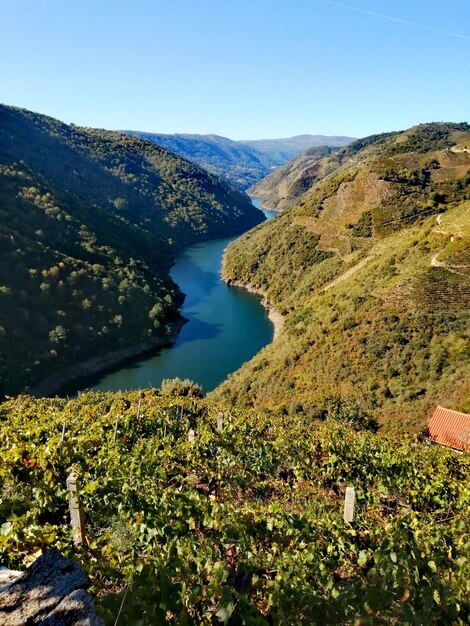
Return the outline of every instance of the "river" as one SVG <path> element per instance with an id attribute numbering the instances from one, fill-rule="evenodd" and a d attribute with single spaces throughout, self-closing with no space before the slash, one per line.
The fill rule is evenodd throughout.
<path id="1" fill-rule="evenodd" d="M 266 309 L 261 305 L 261 298 L 239 287 L 227 286 L 219 277 L 224 249 L 237 237 L 230 237 L 197 244 L 187 248 L 177 257 L 171 271 L 171 276 L 186 296 L 180 313 L 189 320 L 182 328 L 173 346 L 161 349 L 158 353 L 131 363 L 102 376 L 97 376 L 84 382 L 80 387 L 104 391 L 113 391 L 154 386 L 158 387 L 165 378 L 188 378 L 202 385 L 204 392 L 211 391 L 226 378 L 228 374 L 236 370 L 273 339 L 273 326 L 268 318 Z M 275 215 L 274 211 L 262 210 L 268 220 Z M 253 204 L 259 208 L 259 199 L 252 198 Z"/>

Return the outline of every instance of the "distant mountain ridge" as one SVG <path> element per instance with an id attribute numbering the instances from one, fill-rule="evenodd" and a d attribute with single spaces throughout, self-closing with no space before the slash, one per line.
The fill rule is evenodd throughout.
<path id="1" fill-rule="evenodd" d="M 243 140 L 239 143 L 249 146 L 262 153 L 269 155 L 272 160 L 282 165 L 300 153 L 308 149 L 320 147 L 341 147 L 354 141 L 355 138 L 344 136 L 333 136 L 304 134 L 288 138 L 276 139 L 248 140 Z"/>
<path id="2" fill-rule="evenodd" d="M 194 134 L 162 134 L 127 130 L 122 132 L 131 136 L 135 136 L 165 148 L 201 166 L 226 180 L 241 190 L 245 190 L 256 183 L 267 175 L 274 169 L 282 165 L 306 148 L 326 145 L 335 147 L 344 145 L 353 140 L 349 137 L 330 137 L 322 135 L 303 135 L 284 139 L 235 141 L 225 137 L 213 134 L 204 135 Z"/>

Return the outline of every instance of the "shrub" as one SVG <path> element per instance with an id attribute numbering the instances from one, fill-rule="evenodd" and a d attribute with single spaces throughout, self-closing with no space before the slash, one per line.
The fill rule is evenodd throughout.
<path id="1" fill-rule="evenodd" d="M 175 379 L 163 379 L 161 386 L 161 392 L 163 396 L 169 396 L 200 397 L 202 396 L 202 387 L 198 384 L 188 379 L 173 378 Z"/>

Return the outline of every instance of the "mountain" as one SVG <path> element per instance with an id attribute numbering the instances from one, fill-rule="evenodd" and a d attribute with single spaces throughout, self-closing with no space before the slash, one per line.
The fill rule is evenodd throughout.
<path id="1" fill-rule="evenodd" d="M 54 544 L 75 558 L 89 577 L 89 591 L 103 624 L 155 624 L 469 624 L 470 571 L 468 526 L 470 457 L 427 442 L 418 430 L 427 408 L 438 401 L 470 411 L 470 127 L 465 124 L 433 124 L 368 139 L 325 156 L 321 171 L 329 171 L 278 217 L 252 230 L 229 248 L 224 261 L 224 276 L 261 289 L 286 318 L 281 336 L 207 399 L 191 381 L 165 381 L 162 387 L 115 393 L 84 393 L 75 398 L 36 398 L 26 395 L 0 402 L 0 563 L 19 570 Z M 141 140 L 102 131 L 72 127 L 30 112 L 0 107 L 0 384 L 8 390 L 34 380 L 68 362 L 143 342 L 166 341 L 180 323 L 176 306 L 180 296 L 167 275 L 176 246 L 256 222 L 260 217 L 246 199 L 199 168 Z M 75 545 L 68 504 L 71 469 L 77 481 L 76 504 L 87 545 Z"/>
<path id="2" fill-rule="evenodd" d="M 359 151 L 380 138 L 392 137 L 396 133 L 386 133 L 381 135 L 375 135 L 362 139 L 354 141 L 341 150 L 336 150 L 327 146 L 309 148 L 263 179 L 249 189 L 249 194 L 262 199 L 262 206 L 281 211 L 288 207 L 293 205 L 316 183 L 342 165 Z"/>
<path id="3" fill-rule="evenodd" d="M 182 296 L 168 275 L 174 252 L 182 246 L 206 239 L 240 232 L 262 221 L 263 215 L 254 208 L 246 195 L 238 192 L 201 168 L 164 149 L 139 139 L 108 131 L 69 126 L 51 118 L 20 109 L 0 105 L 0 330 L 0 394 L 15 393 L 68 366 L 113 352 L 118 359 L 134 350 L 141 351 L 172 338 L 182 321 L 177 310 Z"/>
<path id="4" fill-rule="evenodd" d="M 190 160 L 227 181 L 239 189 L 244 190 L 268 174 L 277 164 L 269 156 L 241 143 L 216 135 L 202 135 L 180 134 L 171 135 L 150 133 L 135 131 L 124 131 L 128 135 L 136 136 L 163 147 Z"/>
<path id="5" fill-rule="evenodd" d="M 240 189 L 245 190 L 263 178 L 275 168 L 283 164 L 306 147 L 321 145 L 343 145 L 349 142 L 352 138 L 304 135 L 287 139 L 262 140 L 250 141 L 236 141 L 216 135 L 174 134 L 174 135 L 150 133 L 135 131 L 122 131 L 127 134 L 141 138 L 166 148 L 196 163 L 211 172 L 218 175 Z"/>
<path id="6" fill-rule="evenodd" d="M 332 153 L 336 154 L 334 148 L 324 146 L 308 149 L 292 159 L 249 188 L 249 193 L 262 199 L 262 206 L 281 211 L 293 204 L 319 179 L 334 168 L 334 164 L 330 166 L 330 161 L 324 158 Z"/>
<path id="7" fill-rule="evenodd" d="M 282 336 L 234 374 L 214 393 L 235 403 L 289 413 L 321 414 L 328 397 L 376 416 L 386 428 L 420 428 L 436 404 L 470 410 L 470 126 L 463 124 L 424 124 L 406 131 L 370 137 L 341 148 L 319 159 L 308 175 L 313 184 L 303 195 L 292 196 L 293 206 L 274 219 L 243 236 L 227 249 L 222 273 L 227 280 L 251 285 L 263 293 L 285 318 Z"/>
<path id="8" fill-rule="evenodd" d="M 289 138 L 279 139 L 244 140 L 240 142 L 266 155 L 278 165 L 282 165 L 300 153 L 308 149 L 322 146 L 339 147 L 343 146 L 352 142 L 355 138 L 344 136 L 336 136 L 314 135 L 305 134 Z"/>

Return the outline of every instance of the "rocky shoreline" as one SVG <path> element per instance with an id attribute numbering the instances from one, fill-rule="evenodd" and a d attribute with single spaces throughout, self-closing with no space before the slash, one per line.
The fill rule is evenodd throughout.
<path id="1" fill-rule="evenodd" d="M 248 283 L 226 277 L 221 272 L 221 278 L 227 285 L 240 287 L 250 292 L 262 297 L 261 303 L 268 313 L 268 317 L 273 324 L 274 330 L 273 341 L 279 337 L 284 323 L 284 317 L 279 313 L 268 299 L 265 292 L 263 290 L 259 289 Z"/>
<path id="2" fill-rule="evenodd" d="M 187 320 L 183 318 L 174 327 L 170 336 L 166 338 L 154 338 L 126 348 L 110 352 L 104 355 L 86 360 L 80 363 L 66 367 L 56 372 L 33 387 L 25 389 L 25 393 L 37 397 L 45 397 L 53 395 L 66 385 L 77 380 L 105 372 L 134 359 L 151 353 L 160 348 L 169 346 L 175 343 L 178 333 Z"/>
<path id="3" fill-rule="evenodd" d="M 282 212 L 282 210 L 265 205 L 263 201 L 264 199 L 264 195 L 253 195 L 249 194 L 250 199 L 260 200 L 259 201 L 258 209 L 262 210 L 266 210 L 280 215 Z"/>

